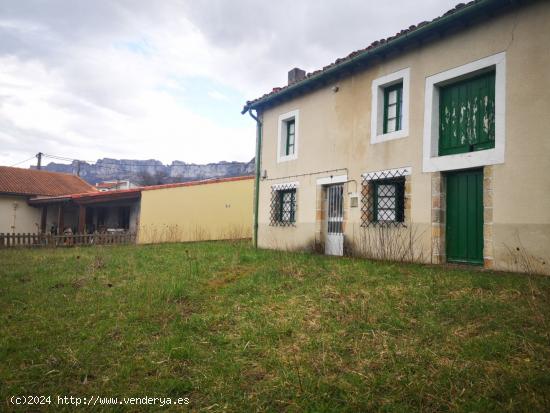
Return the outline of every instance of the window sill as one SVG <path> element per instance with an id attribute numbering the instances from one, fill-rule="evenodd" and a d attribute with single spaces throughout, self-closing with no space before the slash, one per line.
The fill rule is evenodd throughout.
<path id="1" fill-rule="evenodd" d="M 278 157 L 277 162 L 279 163 L 286 162 L 290 161 L 295 160 L 297 159 L 297 155 L 293 154 L 295 155 L 282 156 Z"/>
<path id="2" fill-rule="evenodd" d="M 455 154 L 430 157 L 423 160 L 423 172 L 434 172 L 464 169 L 504 163 L 504 147 L 490 149 L 456 154 Z"/>
<path id="3" fill-rule="evenodd" d="M 294 228 L 296 227 L 296 223 L 295 222 L 291 222 L 287 223 L 279 222 L 281 223 L 274 223 L 269 225 L 272 227 L 289 228 Z"/>
<path id="4" fill-rule="evenodd" d="M 406 130 L 402 129 L 402 130 L 375 136 L 371 136 L 371 144 L 383 143 L 388 141 L 406 138 L 408 137 L 408 130 Z"/>
<path id="5" fill-rule="evenodd" d="M 407 223 L 405 222 L 393 221 L 372 221 L 361 225 L 362 228 L 407 228 Z"/>

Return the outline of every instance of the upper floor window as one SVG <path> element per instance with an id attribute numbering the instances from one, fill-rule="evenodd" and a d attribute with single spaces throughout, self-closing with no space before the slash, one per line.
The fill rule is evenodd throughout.
<path id="1" fill-rule="evenodd" d="M 299 126 L 299 110 L 295 110 L 279 116 L 277 158 L 277 162 L 282 162 L 297 159 L 298 154 Z"/>
<path id="2" fill-rule="evenodd" d="M 408 136 L 409 122 L 409 97 L 410 69 L 408 68 L 387 75 L 374 80 L 372 84 L 371 127 L 371 142 L 373 144 L 395 139 L 403 138 Z"/>
<path id="3" fill-rule="evenodd" d="M 294 154 L 295 146 L 295 119 L 293 119 L 286 122 L 286 128 L 285 151 L 285 155 L 287 156 L 292 155 Z"/>
<path id="4" fill-rule="evenodd" d="M 441 87 L 439 93 L 439 156 L 490 149 L 495 147 L 495 71 L 487 73 Z"/>
<path id="5" fill-rule="evenodd" d="M 401 130 L 402 126 L 402 105 L 403 83 L 400 83 L 384 88 L 384 129 L 383 127 L 384 134 Z"/>
<path id="6" fill-rule="evenodd" d="M 423 151 L 423 172 L 445 171 L 471 168 L 504 163 L 505 158 L 506 72 L 506 52 L 500 52 L 435 74 L 426 78 L 425 90 Z"/>

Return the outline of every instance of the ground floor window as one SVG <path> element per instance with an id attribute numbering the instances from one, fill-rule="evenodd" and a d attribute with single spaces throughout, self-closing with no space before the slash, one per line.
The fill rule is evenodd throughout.
<path id="1" fill-rule="evenodd" d="M 406 199 L 406 181 L 407 177 L 410 173 L 410 168 L 403 168 L 399 169 L 389 170 L 369 173 L 363 175 L 362 190 L 362 204 L 361 225 L 364 227 L 380 224 L 388 224 L 397 226 L 404 225 L 405 221 Z"/>
<path id="2" fill-rule="evenodd" d="M 295 186 L 287 186 L 284 185 L 272 187 L 270 222 L 271 226 L 291 226 L 295 224 L 296 220 L 296 193 L 297 191 Z"/>
<path id="3" fill-rule="evenodd" d="M 372 181 L 373 189 L 373 222 L 403 222 L 404 214 L 404 178 L 399 178 L 397 179 Z"/>

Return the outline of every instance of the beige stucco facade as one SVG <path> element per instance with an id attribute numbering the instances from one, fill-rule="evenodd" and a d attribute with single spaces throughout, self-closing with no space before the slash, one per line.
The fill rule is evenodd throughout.
<path id="1" fill-rule="evenodd" d="M 37 233 L 39 230 L 41 217 L 41 213 L 39 209 L 28 205 L 27 198 L 23 196 L 7 195 L 0 195 L 0 233 Z"/>
<path id="2" fill-rule="evenodd" d="M 138 243 L 149 243 L 250 238 L 252 230 L 253 178 L 244 178 L 228 179 L 216 182 L 142 190 L 138 237 Z"/>
<path id="3" fill-rule="evenodd" d="M 493 56 L 500 65 L 504 100 L 498 104 L 504 110 L 502 130 L 504 157 L 500 160 L 488 159 L 484 167 L 484 250 L 485 266 L 501 270 L 532 271 L 550 273 L 550 95 L 550 24 L 550 2 L 536 2 L 464 29 L 444 35 L 439 39 L 380 60 L 363 71 L 342 78 L 323 87 L 267 109 L 261 115 L 263 123 L 263 142 L 260 167 L 267 177 L 260 182 L 260 198 L 258 242 L 261 247 L 290 249 L 309 247 L 323 240 L 323 208 L 324 186 L 318 184 L 318 179 L 333 176 L 345 176 L 344 193 L 344 232 L 347 243 L 356 247 L 365 246 L 366 239 L 372 248 L 373 230 L 361 228 L 361 203 L 362 173 L 409 167 L 407 204 L 406 229 L 395 230 L 405 239 L 414 238 L 414 259 L 426 262 L 445 262 L 444 254 L 436 251 L 444 234 L 438 230 L 440 210 L 438 180 L 445 171 L 428 170 L 423 154 L 426 130 L 426 94 L 428 78 Z M 375 80 L 404 69 L 410 69 L 408 132 L 404 138 L 371 144 L 372 85 Z M 271 188 L 274 184 L 297 183 L 296 226 L 280 227 L 270 225 Z M 297 159 L 279 162 L 277 156 L 281 114 L 298 111 L 297 124 Z M 350 205 L 355 195 L 359 200 L 357 208 Z"/>

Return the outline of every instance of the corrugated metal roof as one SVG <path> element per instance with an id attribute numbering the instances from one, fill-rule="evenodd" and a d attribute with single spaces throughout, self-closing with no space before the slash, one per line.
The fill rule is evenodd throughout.
<path id="1" fill-rule="evenodd" d="M 57 196 L 79 193 L 94 193 L 98 191 L 95 188 L 79 177 L 74 175 L 40 170 L 27 169 L 12 167 L 0 166 L 0 193 L 4 193 L 28 195 Z"/>

